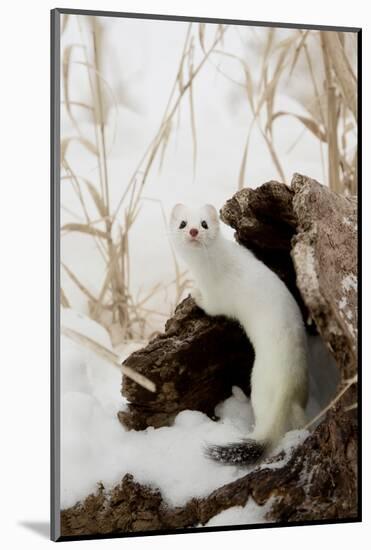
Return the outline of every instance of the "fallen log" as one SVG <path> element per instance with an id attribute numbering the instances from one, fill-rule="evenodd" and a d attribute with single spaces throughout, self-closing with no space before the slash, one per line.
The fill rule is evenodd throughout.
<path id="1" fill-rule="evenodd" d="M 128 410 L 118 412 L 119 420 L 130 429 L 144 429 L 149 426 L 159 427 L 169 425 L 178 412 L 187 409 L 199 410 L 213 417 L 215 406 L 230 395 L 231 386 L 236 385 L 242 388 L 248 396 L 250 392 L 250 373 L 254 358 L 253 348 L 239 324 L 221 317 L 215 318 L 208 317 L 201 309 L 196 306 L 192 298 L 188 297 L 177 307 L 173 317 L 166 323 L 165 332 L 154 339 L 145 348 L 134 353 L 125 361 L 125 365 L 142 374 L 146 373 L 156 385 L 157 393 L 151 393 L 128 378 L 123 376 L 122 394 L 129 400 Z"/>
<path id="2" fill-rule="evenodd" d="M 267 463 L 235 481 L 221 487 L 206 497 L 189 501 L 185 506 L 174 508 L 167 506 L 160 492 L 136 483 L 130 474 L 126 474 L 119 485 L 108 491 L 101 485 L 99 490 L 71 508 L 61 511 L 62 535 L 111 534 L 175 529 L 203 525 L 216 514 L 233 506 L 244 506 L 250 497 L 260 505 L 272 502 L 266 521 L 285 523 L 320 520 L 356 519 L 358 515 L 357 467 L 358 463 L 357 398 L 357 204 L 355 199 L 339 196 L 313 180 L 296 174 L 290 187 L 272 181 L 254 190 L 242 189 L 222 209 L 220 218 L 235 229 L 237 241 L 250 248 L 285 281 L 299 302 L 305 319 L 313 323 L 336 361 L 340 374 L 338 396 L 325 412 L 309 436 L 280 467 L 271 468 Z M 224 319 L 208 319 L 189 298 L 179 306 L 164 333 L 127 359 L 126 364 L 154 380 L 160 391 L 154 396 L 128 379 L 123 382 L 123 392 L 131 402 L 128 411 L 119 412 L 120 421 L 130 428 L 142 429 L 149 425 L 160 426 L 170 423 L 176 413 L 185 408 L 201 410 L 212 416 L 214 405 L 229 394 L 232 384 L 240 385 L 248 392 L 247 365 L 252 365 L 253 355 L 251 347 L 238 325 Z"/>

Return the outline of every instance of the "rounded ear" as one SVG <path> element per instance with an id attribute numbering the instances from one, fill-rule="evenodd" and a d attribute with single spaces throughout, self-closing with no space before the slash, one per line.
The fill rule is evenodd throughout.
<path id="1" fill-rule="evenodd" d="M 177 219 L 180 213 L 180 212 L 184 207 L 184 205 L 180 203 L 177 203 L 172 209 L 170 217 L 171 220 Z"/>
<path id="2" fill-rule="evenodd" d="M 219 223 L 219 217 L 218 213 L 216 209 L 213 205 L 209 204 L 205 204 L 205 209 L 211 220 L 215 223 Z"/>

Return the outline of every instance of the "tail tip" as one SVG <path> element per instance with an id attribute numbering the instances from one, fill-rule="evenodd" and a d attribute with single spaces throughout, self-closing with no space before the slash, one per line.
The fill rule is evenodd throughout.
<path id="1" fill-rule="evenodd" d="M 240 442 L 223 445 L 208 445 L 205 450 L 205 457 L 216 462 L 229 465 L 241 466 L 252 465 L 259 461 L 264 455 L 266 448 L 266 444 L 252 439 L 247 439 Z"/>

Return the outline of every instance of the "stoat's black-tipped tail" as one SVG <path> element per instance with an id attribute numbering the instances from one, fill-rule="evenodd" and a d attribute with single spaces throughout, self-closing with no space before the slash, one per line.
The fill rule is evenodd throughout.
<path id="1" fill-rule="evenodd" d="M 267 447 L 265 443 L 257 441 L 253 439 L 246 439 L 239 442 L 223 445 L 211 445 L 207 447 L 205 453 L 208 458 L 221 463 L 230 465 L 241 466 L 247 466 L 252 465 L 259 461 L 263 456 Z"/>

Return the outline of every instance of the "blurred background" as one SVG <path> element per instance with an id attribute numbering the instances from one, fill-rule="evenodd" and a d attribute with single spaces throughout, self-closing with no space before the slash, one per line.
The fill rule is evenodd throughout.
<path id="1" fill-rule="evenodd" d="M 172 253 L 166 221 L 171 208 L 177 201 L 192 204 L 213 203 L 218 210 L 239 188 L 258 186 L 272 179 L 289 184 L 294 171 L 316 179 L 341 194 L 355 194 L 357 187 L 357 36 L 351 33 L 148 20 L 63 15 L 61 34 L 61 305 L 86 315 L 107 329 L 113 347 L 143 342 L 161 330 L 175 306 L 190 290 L 189 274 Z"/>

